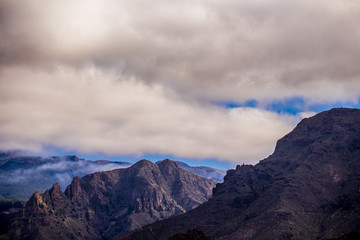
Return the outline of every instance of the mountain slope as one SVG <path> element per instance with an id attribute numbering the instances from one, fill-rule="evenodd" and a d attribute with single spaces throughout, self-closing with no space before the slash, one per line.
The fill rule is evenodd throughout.
<path id="1" fill-rule="evenodd" d="M 205 166 L 190 166 L 187 164 L 181 161 L 173 161 L 177 163 L 177 165 L 183 169 L 198 175 L 205 178 L 214 180 L 218 182 L 223 182 L 223 179 L 227 171 Z M 157 164 L 161 162 L 162 161 L 159 161 L 155 163 Z"/>
<path id="2" fill-rule="evenodd" d="M 127 162 L 115 162 L 102 160 L 92 161 L 81 159 L 75 156 L 69 156 L 39 157 L 27 156 L 23 153 L 19 152 L 0 152 L 0 197 L 8 199 L 13 199 L 28 200 L 35 191 L 43 192 L 52 186 L 54 182 L 59 182 L 60 186 L 64 188 L 71 183 L 73 177 L 77 176 L 81 176 L 98 171 L 103 171 L 130 166 L 131 164 Z"/>
<path id="3" fill-rule="evenodd" d="M 123 234 L 131 230 L 152 222 L 185 212 L 192 209 L 208 199 L 216 182 L 211 180 L 205 179 L 179 168 L 176 163 L 166 160 L 157 165 L 146 160 L 142 160 L 128 168 L 96 173 L 87 175 L 82 178 L 75 177 L 63 194 L 58 183 L 43 194 L 36 192 L 27 203 L 25 207 L 12 222 L 8 238 L 13 239 L 110 239 L 119 234 Z"/>
<path id="4" fill-rule="evenodd" d="M 340 237 L 348 233 L 360 231 L 360 109 L 333 109 L 322 113 L 311 118 L 302 120 L 293 131 L 278 141 L 274 154 L 254 166 L 249 165 L 237 166 L 236 170 L 229 170 L 222 184 L 218 184 L 213 192 L 213 197 L 192 211 L 136 230 L 119 239 L 166 239 L 171 235 L 195 228 L 201 228 L 206 234 L 218 239 L 226 240 L 285 239 L 328 239 Z"/>

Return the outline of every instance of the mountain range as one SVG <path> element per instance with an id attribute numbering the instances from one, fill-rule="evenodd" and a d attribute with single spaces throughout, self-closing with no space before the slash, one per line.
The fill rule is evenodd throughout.
<path id="1" fill-rule="evenodd" d="M 189 212 L 135 230 L 116 240 L 156 240 L 168 239 L 172 235 L 186 232 L 190 229 L 200 229 L 207 235 L 216 239 L 227 240 L 294 239 L 360 239 L 360 110 L 339 108 L 317 114 L 310 118 L 304 119 L 297 125 L 295 129 L 277 142 L 274 153 L 254 166 L 250 165 L 237 166 L 235 170 L 228 170 L 223 183 L 219 184 L 214 188 L 212 197 L 206 202 Z"/>
<path id="2" fill-rule="evenodd" d="M 0 152 L 0 198 L 12 200 L 28 200 L 35 191 L 43 192 L 52 187 L 55 182 L 59 183 L 61 188 L 64 189 L 71 183 L 72 179 L 76 176 L 82 177 L 91 173 L 129 167 L 133 163 L 121 161 L 97 160 L 96 161 L 81 159 L 74 155 L 70 156 L 56 156 L 48 157 L 30 156 L 23 152 L 17 151 L 11 152 Z M 205 178 L 212 179 L 219 182 L 223 181 L 226 171 L 204 166 L 190 166 L 185 163 L 180 161 L 175 162 L 182 168 Z"/>
<path id="3" fill-rule="evenodd" d="M 12 218 L 8 234 L 2 238 L 7 239 L 110 239 L 134 229 L 153 222 L 191 210 L 209 198 L 216 183 L 212 180 L 206 179 L 182 169 L 174 161 L 166 160 L 156 164 L 146 160 L 142 160 L 128 168 L 118 169 L 90 174 L 80 178 L 76 176 L 63 193 L 58 183 L 44 193 L 35 192 L 22 210 Z"/>

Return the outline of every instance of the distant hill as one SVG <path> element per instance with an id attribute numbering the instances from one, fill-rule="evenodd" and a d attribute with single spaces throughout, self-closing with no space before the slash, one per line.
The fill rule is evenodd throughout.
<path id="1" fill-rule="evenodd" d="M 236 170 L 229 170 L 222 184 L 218 184 L 214 190 L 212 198 L 198 207 L 187 213 L 140 228 L 118 239 L 125 240 L 164 240 L 177 233 L 185 233 L 188 229 L 200 228 L 206 234 L 216 239 L 227 240 L 290 239 L 296 240 L 305 239 L 359 239 L 360 225 L 360 110 L 339 108 L 326 111 L 301 121 L 293 131 L 278 141 L 274 153 L 270 156 L 254 166 L 250 165 L 237 166 Z"/>
<path id="2" fill-rule="evenodd" d="M 116 236 L 150 223 L 189 211 L 205 201 L 211 196 L 215 181 L 203 178 L 181 168 L 174 162 L 166 160 L 156 165 L 146 160 L 142 160 L 128 168 L 99 172 L 87 175 L 81 178 L 75 177 L 63 194 L 58 183 L 43 194 L 35 192 L 23 209 L 13 217 L 8 234 L 1 237 L 5 239 L 111 239 Z"/>
<path id="3" fill-rule="evenodd" d="M 223 182 L 223 179 L 226 174 L 226 172 L 227 171 L 218 169 L 205 166 L 190 166 L 187 164 L 181 161 L 175 161 L 179 167 L 180 167 L 188 171 L 198 175 L 205 178 L 214 180 L 218 182 Z M 158 161 L 157 164 L 161 162 L 162 161 Z"/>
<path id="4" fill-rule="evenodd" d="M 81 159 L 75 156 L 67 156 L 41 157 L 27 156 L 20 152 L 0 152 L 0 197 L 7 199 L 28 200 L 35 191 L 43 192 L 57 182 L 58 182 L 63 189 L 72 182 L 73 177 L 78 176 L 82 177 L 87 174 L 99 171 L 103 171 L 131 166 L 131 163 L 118 161 L 108 161 L 104 160 L 92 161 Z"/>

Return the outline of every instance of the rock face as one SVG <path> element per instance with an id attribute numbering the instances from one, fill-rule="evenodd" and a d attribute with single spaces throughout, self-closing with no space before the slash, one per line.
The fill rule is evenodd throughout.
<path id="1" fill-rule="evenodd" d="M 274 154 L 254 166 L 249 165 L 237 166 L 236 170 L 229 170 L 222 184 L 218 184 L 214 190 L 212 198 L 195 209 L 185 214 L 152 224 L 134 231 L 119 239 L 166 239 L 171 235 L 199 227 L 208 235 L 216 239 L 229 240 L 282 239 L 348 239 L 347 236 L 357 236 L 360 229 L 360 109 L 332 109 L 310 118 L 302 120 L 293 131 L 278 141 Z"/>
<path id="2" fill-rule="evenodd" d="M 180 167 L 188 171 L 203 177 L 205 178 L 214 180 L 218 182 L 223 182 L 223 179 L 226 173 L 226 171 L 205 166 L 190 166 L 187 164 L 183 162 L 179 161 L 175 161 L 179 167 Z"/>
<path id="3" fill-rule="evenodd" d="M 209 198 L 216 181 L 205 179 L 179 168 L 174 162 L 168 160 L 156 165 L 146 160 L 142 160 L 128 168 L 96 173 L 87 175 L 82 178 L 75 177 L 63 194 L 58 183 L 43 194 L 35 192 L 24 208 L 12 222 L 8 237 L 12 239 L 111 239 L 119 234 L 123 234 L 131 230 L 156 221 L 191 210 Z"/>

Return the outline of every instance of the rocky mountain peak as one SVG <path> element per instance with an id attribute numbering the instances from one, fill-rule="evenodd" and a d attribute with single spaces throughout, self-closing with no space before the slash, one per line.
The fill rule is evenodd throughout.
<path id="1" fill-rule="evenodd" d="M 165 159 L 161 161 L 160 161 L 158 165 L 168 166 L 172 166 L 176 168 L 178 168 L 178 166 L 176 162 L 169 159 Z"/>
<path id="2" fill-rule="evenodd" d="M 154 164 L 150 161 L 146 159 L 143 159 L 139 161 L 132 165 L 132 167 L 142 167 L 147 165 L 150 166 L 148 165 L 152 165 Z"/>
<path id="3" fill-rule="evenodd" d="M 166 171 L 168 173 L 166 174 L 170 174 L 174 172 L 172 171 L 177 171 L 182 170 L 177 164 L 175 161 L 172 161 L 168 159 L 166 159 L 162 161 L 158 164 L 158 166 L 162 171 Z"/>
<path id="4" fill-rule="evenodd" d="M 38 207 L 43 201 L 40 193 L 38 192 L 40 191 L 36 191 L 28 201 L 27 204 L 29 206 L 34 206 Z"/>
<path id="5" fill-rule="evenodd" d="M 159 164 L 163 162 L 168 162 L 168 164 L 172 164 L 176 163 L 177 166 L 183 169 L 196 174 L 205 178 L 214 180 L 218 182 L 222 182 L 224 177 L 226 173 L 226 171 L 218 169 L 205 166 L 190 166 L 184 162 L 180 161 L 174 161 L 167 159 L 164 160 L 156 162 L 156 164 Z"/>
<path id="6" fill-rule="evenodd" d="M 59 183 L 55 183 L 49 191 L 50 196 L 55 197 L 63 194 L 63 192 L 61 190 Z"/>
<path id="7" fill-rule="evenodd" d="M 320 154 L 332 151 L 353 150 L 358 149 L 360 142 L 360 135 L 359 137 L 360 129 L 360 110 L 356 109 L 340 108 L 336 108 L 331 110 L 323 112 L 312 117 L 303 119 L 296 127 L 294 130 L 278 141 L 273 155 L 278 157 L 303 154 L 307 152 L 312 153 L 316 152 Z"/>
<path id="8" fill-rule="evenodd" d="M 69 184 L 65 191 L 65 195 L 70 199 L 75 202 L 82 203 L 88 203 L 89 201 L 87 196 L 84 192 L 81 186 L 81 179 L 77 176 L 73 178 L 73 180 L 70 185 Z"/>
<path id="9" fill-rule="evenodd" d="M 80 180 L 81 179 L 77 176 L 73 178 L 73 180 L 70 185 L 66 188 L 65 193 L 69 198 L 73 200 L 77 200 L 78 199 L 81 192 Z"/>

